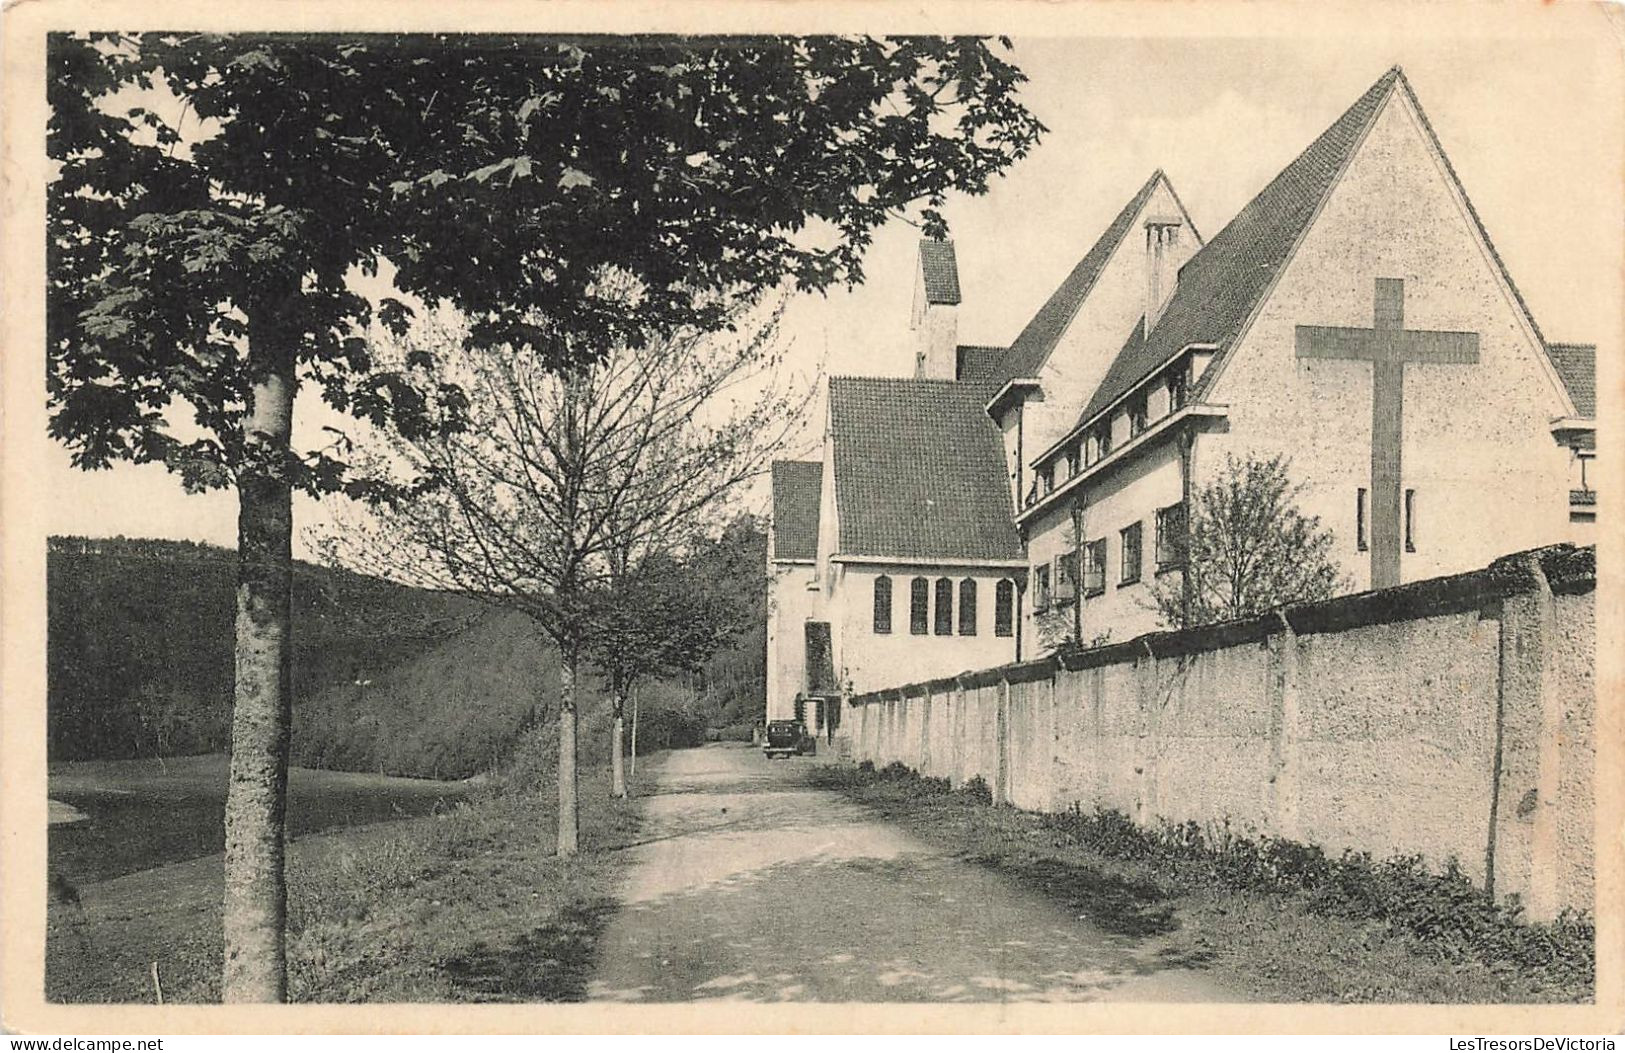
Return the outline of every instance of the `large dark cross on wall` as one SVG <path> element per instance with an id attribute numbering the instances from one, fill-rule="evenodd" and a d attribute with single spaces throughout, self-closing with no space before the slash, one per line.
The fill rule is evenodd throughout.
<path id="1" fill-rule="evenodd" d="M 1336 359 L 1372 362 L 1371 518 L 1370 541 L 1371 588 L 1381 588 L 1399 584 L 1402 535 L 1402 442 L 1404 365 L 1408 363 L 1476 363 L 1478 359 L 1478 333 L 1404 329 L 1404 284 L 1402 279 L 1378 278 L 1375 283 L 1374 328 L 1297 325 L 1296 330 L 1296 356 L 1301 359 Z"/>

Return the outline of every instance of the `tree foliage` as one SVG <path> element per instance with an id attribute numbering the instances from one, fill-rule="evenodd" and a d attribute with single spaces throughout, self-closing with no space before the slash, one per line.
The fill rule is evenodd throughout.
<path id="1" fill-rule="evenodd" d="M 1174 628 L 1256 616 L 1281 605 L 1314 602 L 1329 598 L 1347 587 L 1346 579 L 1332 554 L 1334 536 L 1316 517 L 1303 514 L 1296 503 L 1305 488 L 1291 479 L 1289 459 L 1278 455 L 1267 460 L 1251 457 L 1240 459 L 1228 455 L 1223 470 L 1195 495 L 1186 526 L 1184 574 L 1188 577 L 1188 589 L 1176 574 L 1157 579 L 1151 595 L 1165 623 Z"/>
<path id="2" fill-rule="evenodd" d="M 374 323 L 404 332 L 411 302 L 452 301 L 467 313 L 476 345 L 531 344 L 547 366 L 583 361 L 675 329 L 725 326 L 731 299 L 789 282 L 806 291 L 862 280 L 861 256 L 876 226 L 919 202 L 927 231 L 943 230 L 938 208 L 950 190 L 979 193 L 1043 131 L 1016 98 L 1023 75 L 981 39 L 762 38 L 573 40 L 518 36 L 291 36 L 146 33 L 51 36 L 49 154 L 59 167 L 49 191 L 49 319 L 51 428 L 85 468 L 121 459 L 165 462 L 196 489 L 229 484 L 246 454 L 239 428 L 250 381 L 244 338 L 254 309 L 283 318 L 301 373 L 335 409 L 414 437 L 445 417 L 426 414 L 427 402 L 452 400 L 375 361 L 367 337 Z M 341 435 L 274 468 L 308 491 L 370 492 Z M 401 299 L 358 296 L 351 280 L 384 264 Z M 636 281 L 636 297 L 605 293 L 603 275 L 610 266 Z"/>

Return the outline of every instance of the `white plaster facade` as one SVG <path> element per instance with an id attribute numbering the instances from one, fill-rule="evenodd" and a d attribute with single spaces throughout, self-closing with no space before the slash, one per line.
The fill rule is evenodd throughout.
<path id="1" fill-rule="evenodd" d="M 836 556 L 831 562 L 822 606 L 831 624 L 836 676 L 850 693 L 874 690 L 900 683 L 944 677 L 1012 662 L 1016 659 L 1015 614 L 1020 605 L 1014 585 L 1026 568 L 1018 563 L 1002 569 L 979 564 L 955 564 L 854 561 Z M 890 581 L 890 631 L 875 631 L 875 581 L 883 576 Z M 927 616 L 924 634 L 915 632 L 911 621 L 912 583 L 916 578 L 927 582 Z M 950 633 L 938 633 L 935 612 L 937 581 L 949 580 L 952 592 Z M 1013 601 L 1009 634 L 1000 636 L 995 623 L 999 581 L 1006 581 Z M 966 581 L 975 583 L 975 632 L 966 633 L 960 620 L 962 590 Z"/>
<path id="2" fill-rule="evenodd" d="M 1299 505 L 1333 531 L 1353 590 L 1370 587 L 1370 560 L 1356 548 L 1356 489 L 1370 484 L 1372 366 L 1363 362 L 1296 359 L 1293 328 L 1302 324 L 1370 327 L 1376 278 L 1404 279 L 1404 327 L 1478 333 L 1477 364 L 1408 364 L 1404 367 L 1402 487 L 1415 493 L 1414 550 L 1401 552 L 1401 581 L 1475 569 L 1506 553 L 1567 539 L 1569 453 L 1551 434 L 1552 421 L 1574 413 L 1567 394 L 1429 141 L 1405 92 L 1395 91 L 1239 344 L 1221 366 L 1207 401 L 1227 407 L 1229 432 L 1205 436 L 1197 443 L 1194 471 L 1198 486 L 1222 469 L 1226 455 L 1290 456 L 1294 476 L 1307 486 Z"/>
<path id="3" fill-rule="evenodd" d="M 768 570 L 766 650 L 767 654 L 767 688 L 766 721 L 785 720 L 794 718 L 796 696 L 803 691 L 805 682 L 805 622 L 820 619 L 822 595 L 815 576 L 815 564 L 811 561 L 770 561 Z"/>

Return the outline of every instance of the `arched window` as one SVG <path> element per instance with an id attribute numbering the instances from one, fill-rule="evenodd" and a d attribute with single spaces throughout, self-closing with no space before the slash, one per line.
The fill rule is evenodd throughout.
<path id="1" fill-rule="evenodd" d="M 953 582 L 945 577 L 935 581 L 935 593 L 934 630 L 936 635 L 953 635 Z"/>
<path id="2" fill-rule="evenodd" d="M 1001 637 L 1013 636 L 1015 591 L 1013 582 L 1005 578 L 996 584 L 995 635 Z"/>
<path id="3" fill-rule="evenodd" d="M 961 581 L 959 587 L 959 614 L 958 633 L 963 636 L 975 636 L 977 631 L 977 584 L 974 578 L 966 578 Z"/>
<path id="4" fill-rule="evenodd" d="M 891 633 L 892 603 L 891 579 L 883 574 L 875 579 L 873 595 L 873 631 L 877 634 L 887 634 Z"/>
<path id="5" fill-rule="evenodd" d="M 910 583 L 910 634 L 921 635 L 928 634 L 928 624 L 929 584 L 924 577 L 914 577 Z"/>

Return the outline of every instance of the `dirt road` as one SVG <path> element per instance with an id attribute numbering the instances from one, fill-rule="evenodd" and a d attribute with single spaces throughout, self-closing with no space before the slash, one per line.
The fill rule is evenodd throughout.
<path id="1" fill-rule="evenodd" d="M 1235 1001 L 1213 974 L 1159 966 L 1155 941 L 1107 934 L 1051 902 L 941 848 L 924 843 L 839 795 L 808 786 L 809 759 L 769 762 L 753 748 L 714 747 L 669 753 L 645 807 L 644 842 L 628 851 L 632 868 L 620 910 L 599 942 L 600 962 L 588 996 L 596 1000 L 685 1001 L 707 999 L 826 1001 Z"/>

